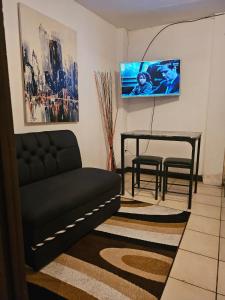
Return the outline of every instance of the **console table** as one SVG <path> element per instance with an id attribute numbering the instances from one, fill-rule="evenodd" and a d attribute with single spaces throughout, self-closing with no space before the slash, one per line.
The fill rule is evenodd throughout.
<path id="1" fill-rule="evenodd" d="M 194 193 L 198 192 L 197 191 L 198 176 L 199 162 L 200 150 L 201 140 L 201 132 L 192 132 L 160 131 L 138 130 L 134 130 L 136 131 L 125 132 L 121 134 L 121 171 L 122 181 L 121 194 L 124 194 L 125 184 L 124 176 L 125 170 L 125 150 L 124 143 L 126 139 L 136 139 L 136 155 L 139 156 L 139 140 L 147 139 L 148 140 L 163 140 L 174 141 L 187 142 L 191 145 L 192 149 L 191 154 L 192 165 L 190 173 L 192 184 L 193 182 L 193 175 L 195 175 L 194 181 L 195 181 Z M 192 191 L 190 192 L 188 208 L 191 208 Z M 197 145 L 197 156 L 196 153 L 196 143 Z"/>

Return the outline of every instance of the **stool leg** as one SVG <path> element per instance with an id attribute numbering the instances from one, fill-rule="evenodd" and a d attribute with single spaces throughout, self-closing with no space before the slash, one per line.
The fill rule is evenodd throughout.
<path id="1" fill-rule="evenodd" d="M 162 163 L 160 163 L 160 177 L 159 190 L 161 193 L 162 183 L 162 175 L 163 177 L 162 170 Z"/>
<path id="2" fill-rule="evenodd" d="M 191 209 L 192 203 L 192 194 L 193 180 L 193 171 L 194 170 L 190 169 L 190 173 L 189 184 L 189 194 L 188 205 L 188 209 Z"/>
<path id="3" fill-rule="evenodd" d="M 156 165 L 156 177 L 155 192 L 155 200 L 159 199 L 158 198 L 158 174 L 159 172 L 158 165 Z"/>
<path id="4" fill-rule="evenodd" d="M 166 172 L 165 185 L 165 193 L 167 193 L 168 185 L 168 168 L 166 165 Z"/>
<path id="5" fill-rule="evenodd" d="M 134 179 L 135 165 L 136 164 L 132 163 L 132 197 L 134 197 L 134 186 L 135 184 Z"/>
<path id="6" fill-rule="evenodd" d="M 140 188 L 140 164 L 137 164 L 137 178 L 136 176 L 137 180 L 136 178 L 138 186 L 139 190 Z"/>
<path id="7" fill-rule="evenodd" d="M 164 202 L 165 198 L 166 189 L 167 179 L 167 168 L 165 165 L 164 167 L 163 182 L 163 192 L 162 199 Z"/>

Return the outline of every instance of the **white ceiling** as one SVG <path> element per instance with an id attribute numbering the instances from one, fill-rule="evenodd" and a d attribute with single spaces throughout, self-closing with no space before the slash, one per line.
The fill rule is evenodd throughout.
<path id="1" fill-rule="evenodd" d="M 129 30 L 133 30 L 165 24 L 207 16 L 216 13 L 225 12 L 225 0 L 74 0 L 89 10 L 95 13 L 110 23 L 119 28 L 125 28 Z"/>

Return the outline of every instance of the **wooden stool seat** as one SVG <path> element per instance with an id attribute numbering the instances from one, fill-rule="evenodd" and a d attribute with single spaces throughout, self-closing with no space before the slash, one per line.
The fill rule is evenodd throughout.
<path id="1" fill-rule="evenodd" d="M 169 167 L 185 168 L 191 168 L 191 159 L 183 158 L 169 157 L 164 160 L 164 165 L 171 166 Z"/>

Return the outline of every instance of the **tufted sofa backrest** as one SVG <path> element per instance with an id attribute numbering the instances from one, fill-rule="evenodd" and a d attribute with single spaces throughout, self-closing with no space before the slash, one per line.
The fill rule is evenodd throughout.
<path id="1" fill-rule="evenodd" d="M 19 134 L 15 134 L 16 140 L 16 150 L 18 165 L 19 179 L 20 185 L 24 185 L 71 170 L 82 167 L 81 157 L 79 147 L 75 135 L 70 130 L 59 130 L 57 131 L 48 131 L 32 133 Z"/>

